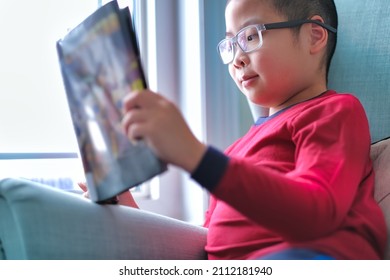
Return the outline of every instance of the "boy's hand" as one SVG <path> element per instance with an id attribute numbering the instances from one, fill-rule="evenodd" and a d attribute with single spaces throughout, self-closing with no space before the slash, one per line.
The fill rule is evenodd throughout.
<path id="1" fill-rule="evenodd" d="M 129 93 L 124 100 L 124 117 L 122 122 L 125 132 L 131 140 L 143 139 L 154 151 L 159 158 L 164 161 L 178 166 L 191 173 L 193 172 L 198 165 L 206 150 L 206 146 L 197 140 L 189 128 L 177 107 L 171 102 L 162 96 L 149 90 L 142 90 L 144 91 Z"/>
<path id="2" fill-rule="evenodd" d="M 119 195 L 118 196 L 118 204 L 135 208 L 139 208 L 132 195 L 130 191 L 127 191 Z M 87 186 L 85 182 L 79 182 L 78 184 L 80 188 L 84 191 L 83 195 L 85 198 L 89 198 L 89 196 Z"/>
<path id="3" fill-rule="evenodd" d="M 88 190 L 87 186 L 85 182 L 78 182 L 78 186 L 84 191 L 83 195 L 85 198 L 89 198 Z"/>

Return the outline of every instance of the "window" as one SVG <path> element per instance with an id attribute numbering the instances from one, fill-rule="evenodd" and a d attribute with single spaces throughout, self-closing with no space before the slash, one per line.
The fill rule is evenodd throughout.
<path id="1" fill-rule="evenodd" d="M 86 0 L 48 1 L 42 0 L 26 1 L 3 1 L 0 5 L 0 31 L 2 35 L 2 46 L 0 71 L 1 80 L 0 87 L 0 129 L 1 133 L 0 142 L 0 165 L 2 177 L 15 176 L 30 177 L 73 177 L 82 178 L 81 163 L 77 157 L 78 152 L 77 143 L 74 135 L 59 67 L 55 45 L 56 41 L 64 35 L 69 28 L 74 26 L 97 7 L 97 0 Z"/>
<path id="2" fill-rule="evenodd" d="M 67 30 L 96 8 L 96 0 L 80 1 L 75 0 L 50 2 L 42 0 L 34 1 L 11 1 L 1 2 L 0 29 L 2 36 L 2 46 L 0 72 L 2 82 L 0 84 L 0 125 L 2 133 L 0 140 L 0 153 L 21 153 L 76 152 L 75 139 L 72 132 L 72 128 L 66 103 L 56 52 L 55 43 Z"/>
<path id="3" fill-rule="evenodd" d="M 84 181 L 84 176 L 81 161 L 78 155 L 78 148 L 68 107 L 56 51 L 56 41 L 66 34 L 68 30 L 76 25 L 103 4 L 101 0 L 72 0 L 56 1 L 36 0 L 32 1 L 24 0 L 17 1 L 3 1 L 0 5 L 0 31 L 2 35 L 0 74 L 1 78 L 0 89 L 0 163 L 1 177 L 24 177 L 41 181 L 67 189 L 73 187 L 71 177 L 75 181 Z M 122 6 L 128 5 L 132 9 L 132 1 L 117 1 Z M 55 177 L 60 180 L 54 181 Z"/>

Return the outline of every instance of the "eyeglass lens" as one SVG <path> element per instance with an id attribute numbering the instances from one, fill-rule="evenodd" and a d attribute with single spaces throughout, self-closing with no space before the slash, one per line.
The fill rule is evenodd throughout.
<path id="1" fill-rule="evenodd" d="M 230 63 L 233 59 L 235 54 L 234 43 L 235 39 L 239 46 L 245 53 L 250 52 L 260 47 L 262 43 L 262 38 L 261 33 L 256 26 L 248 26 L 237 33 L 236 37 L 229 39 L 223 40 L 220 44 L 218 48 L 223 62 L 226 64 Z"/>

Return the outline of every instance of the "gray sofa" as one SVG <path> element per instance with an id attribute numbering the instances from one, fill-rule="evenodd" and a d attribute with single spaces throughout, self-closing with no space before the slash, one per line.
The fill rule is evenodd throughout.
<path id="1" fill-rule="evenodd" d="M 5 179 L 0 182 L 0 259 L 205 259 L 204 247 L 208 230 L 176 220 L 141 210 L 119 206 L 95 204 L 83 198 L 78 194 L 64 192 L 47 186 L 18 179 Z M 362 102 L 368 114 L 374 143 L 390 135 L 390 16 L 390 6 L 387 0 L 337 0 L 340 22 L 338 46 L 330 73 L 330 87 L 338 90 L 356 93 Z M 372 145 L 372 155 L 376 176 L 375 196 L 385 215 L 389 232 L 390 220 L 390 140 L 384 140 Z M 386 258 L 390 260 L 390 247 L 387 245 Z"/>
<path id="2" fill-rule="evenodd" d="M 207 232 L 204 228 L 190 225 L 180 221 L 129 207 L 113 205 L 100 205 L 92 202 L 78 194 L 67 192 L 48 186 L 21 179 L 5 179 L 0 182 L 0 259 L 127 259 L 200 259 L 205 258 L 204 247 Z"/>

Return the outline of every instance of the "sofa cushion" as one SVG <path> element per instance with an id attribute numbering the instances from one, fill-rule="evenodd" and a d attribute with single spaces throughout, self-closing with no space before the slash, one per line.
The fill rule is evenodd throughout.
<path id="1" fill-rule="evenodd" d="M 386 221 L 388 233 L 388 244 L 385 257 L 386 259 L 390 259 L 390 199 L 390 139 L 388 138 L 381 141 L 374 143 L 371 147 L 371 157 L 373 161 L 373 165 L 375 172 L 375 198 L 378 202 L 380 206 L 383 211 Z"/>

